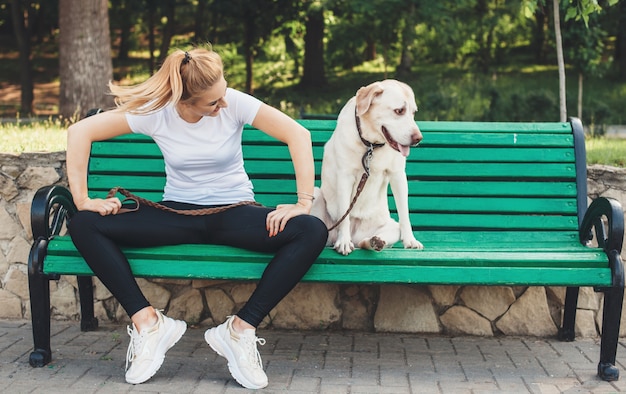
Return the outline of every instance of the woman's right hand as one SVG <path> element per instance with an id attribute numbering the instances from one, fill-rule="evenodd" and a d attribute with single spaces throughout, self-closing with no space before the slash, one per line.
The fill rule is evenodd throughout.
<path id="1" fill-rule="evenodd" d="M 113 214 L 113 215 L 117 214 L 122 206 L 121 202 L 118 197 L 105 198 L 107 199 L 95 198 L 97 199 L 86 198 L 80 201 L 75 203 L 78 209 L 79 210 L 84 211 L 83 210 L 96 212 L 103 216 Z"/>

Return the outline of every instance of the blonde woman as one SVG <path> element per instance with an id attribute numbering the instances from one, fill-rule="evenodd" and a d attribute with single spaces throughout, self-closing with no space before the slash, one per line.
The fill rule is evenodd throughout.
<path id="1" fill-rule="evenodd" d="M 285 114 L 251 96 L 228 87 L 219 55 L 208 49 L 196 48 L 185 52 L 179 49 L 169 55 L 158 72 L 140 85 L 125 87 L 110 84 L 111 93 L 116 97 L 116 108 L 81 120 L 68 128 L 67 169 L 69 184 L 78 212 L 70 221 L 69 230 L 75 245 L 95 274 L 122 305 L 132 321 L 125 379 L 132 384 L 139 384 L 151 378 L 159 369 L 167 352 L 184 334 L 187 323 L 169 318 L 151 306 L 138 287 L 120 246 L 142 247 L 188 243 L 220 244 L 274 253 L 254 292 L 243 308 L 220 325 L 206 331 L 205 340 L 218 354 L 226 358 L 232 375 L 244 387 L 254 389 L 266 387 L 268 382 L 257 347 L 265 341 L 256 336 L 256 328 L 270 311 L 298 283 L 322 250 L 327 238 L 327 230 L 321 221 L 310 215 L 314 182 L 314 166 L 309 132 Z M 241 136 L 246 123 L 287 144 L 295 170 L 297 203 L 279 205 L 274 209 L 252 205 L 239 206 L 215 214 L 200 216 L 182 215 L 143 205 L 137 211 L 120 215 L 121 202 L 118 198 L 92 199 L 87 194 L 87 169 L 91 143 L 129 133 L 139 133 L 151 136 L 162 151 L 165 160 L 166 180 L 162 204 L 177 209 L 193 209 L 226 205 L 254 199 L 251 183 L 243 167 Z"/>

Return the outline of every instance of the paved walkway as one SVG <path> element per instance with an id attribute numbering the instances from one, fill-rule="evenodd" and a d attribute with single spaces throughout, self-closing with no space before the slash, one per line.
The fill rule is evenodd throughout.
<path id="1" fill-rule="evenodd" d="M 268 330 L 259 333 L 268 341 L 260 350 L 270 382 L 262 393 L 504 393 L 610 393 L 626 391 L 626 368 L 620 363 L 623 378 L 617 382 L 608 383 L 597 379 L 595 371 L 599 355 L 599 343 L 594 339 L 581 339 L 567 344 L 554 339 L 453 337 L 405 334 L 378 334 L 351 332 L 309 332 Z M 27 360 L 32 347 L 31 322 L 0 320 L 0 392 L 15 393 L 202 393 L 227 393 L 248 392 L 231 379 L 225 361 L 210 350 L 203 340 L 204 329 L 190 328 L 178 344 L 170 350 L 160 371 L 149 382 L 134 386 L 124 382 L 124 368 L 128 339 L 125 326 L 108 324 L 94 332 L 81 332 L 78 323 L 52 321 L 53 362 L 42 368 L 31 368 Z M 618 360 L 624 360 L 626 341 L 618 349 Z"/>

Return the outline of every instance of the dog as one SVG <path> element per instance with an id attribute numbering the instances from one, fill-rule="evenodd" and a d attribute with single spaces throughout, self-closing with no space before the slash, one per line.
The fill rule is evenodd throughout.
<path id="1" fill-rule="evenodd" d="M 416 146 L 423 138 L 414 118 L 417 107 L 413 90 L 405 83 L 390 78 L 360 88 L 344 106 L 338 116 L 336 128 L 324 147 L 320 188 L 316 186 L 311 214 L 321 219 L 329 229 L 328 246 L 332 245 L 339 254 L 347 255 L 355 249 L 355 244 L 359 248 L 379 251 L 401 240 L 405 248 L 422 249 L 423 245 L 414 236 L 409 218 L 408 201 L 408 184 L 405 170 L 407 157 L 412 146 Z M 399 217 L 398 223 L 391 217 L 388 204 L 387 191 L 390 184 Z"/>

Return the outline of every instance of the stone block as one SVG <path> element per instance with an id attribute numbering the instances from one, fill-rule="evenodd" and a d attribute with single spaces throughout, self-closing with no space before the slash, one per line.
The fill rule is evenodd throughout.
<path id="1" fill-rule="evenodd" d="M 468 308 L 472 309 L 480 314 L 490 320 L 495 320 L 507 311 L 516 298 L 511 288 L 502 286 L 468 286 L 463 288 L 460 294 L 460 298 Z"/>
<path id="2" fill-rule="evenodd" d="M 374 327 L 377 332 L 402 332 L 439 333 L 440 329 L 438 319 L 431 301 L 430 295 L 426 290 L 426 288 L 407 285 L 381 285 L 380 293 L 380 297 L 374 319 Z"/>
<path id="3" fill-rule="evenodd" d="M 300 283 L 273 309 L 272 320 L 272 325 L 277 328 L 292 329 L 325 329 L 337 324 L 340 320 L 341 316 L 341 311 L 337 305 L 339 286 L 335 284 L 312 283 Z"/>
<path id="4" fill-rule="evenodd" d="M 11 240 L 9 244 L 6 258 L 9 263 L 19 263 L 25 265 L 27 264 L 31 246 L 22 236 L 18 235 Z"/>
<path id="5" fill-rule="evenodd" d="M 490 321 L 476 312 L 469 308 L 457 305 L 450 308 L 440 317 L 441 322 L 444 327 L 444 331 L 449 334 L 456 335 L 494 336 Z"/>
<path id="6" fill-rule="evenodd" d="M 221 322 L 226 320 L 227 316 L 237 312 L 235 310 L 235 303 L 225 291 L 219 288 L 206 288 L 204 292 L 209 311 L 214 321 Z"/>
<path id="7" fill-rule="evenodd" d="M 0 289 L 0 305 L 3 305 L 0 309 L 0 318 L 19 319 L 23 318 L 22 313 L 22 303 L 21 298 L 9 291 L 4 289 Z"/>
<path id="8" fill-rule="evenodd" d="M 203 303 L 202 296 L 199 290 L 190 288 L 171 300 L 170 305 L 167 311 L 167 315 L 172 318 L 186 321 L 188 324 L 193 325 L 197 324 L 201 321 L 204 308 Z"/>
<path id="9" fill-rule="evenodd" d="M 23 171 L 17 179 L 17 184 L 22 188 L 27 188 L 32 190 L 36 190 L 42 187 L 54 184 L 61 179 L 56 169 L 49 167 L 31 167 L 29 166 Z"/>
<path id="10" fill-rule="evenodd" d="M 143 293 L 146 298 L 154 308 L 159 309 L 165 309 L 170 301 L 171 292 L 164 287 L 160 286 L 142 278 L 137 278 L 137 282 Z"/>
<path id="11" fill-rule="evenodd" d="M 434 301 L 437 306 L 443 307 L 447 307 L 451 306 L 455 304 L 458 291 L 462 286 L 428 286 L 428 288 Z"/>
<path id="12" fill-rule="evenodd" d="M 524 294 L 513 303 L 508 312 L 503 315 L 496 323 L 497 328 L 502 331 L 505 335 L 525 335 L 542 337 L 547 336 L 555 336 L 557 333 L 557 328 L 552 319 L 548 308 L 545 290 L 543 287 L 529 287 Z"/>
<path id="13" fill-rule="evenodd" d="M 5 277 L 4 282 L 5 283 L 4 288 L 19 297 L 20 299 L 25 300 L 29 299 L 28 276 L 27 278 L 26 267 L 22 265 L 12 265 L 8 271 Z"/>
<path id="14" fill-rule="evenodd" d="M 17 235 L 21 234 L 22 227 L 9 213 L 3 206 L 0 206 L 0 240 L 11 240 Z"/>

